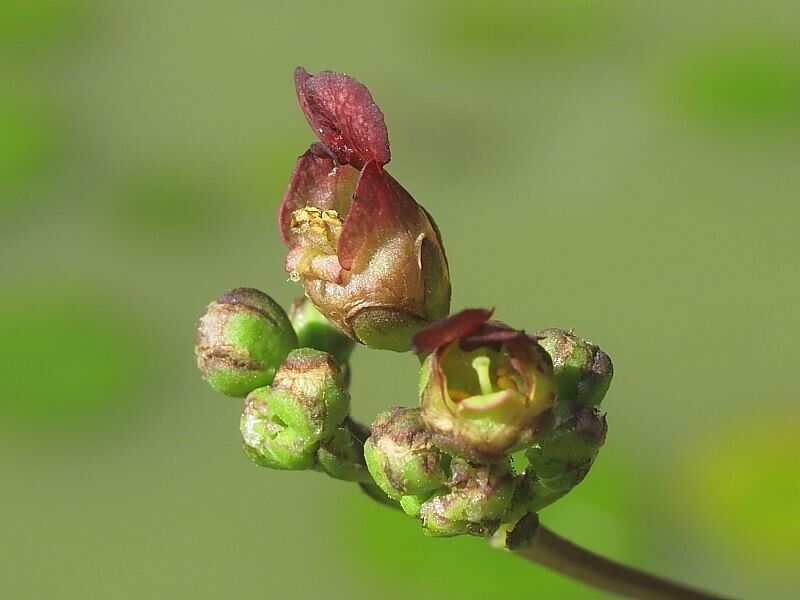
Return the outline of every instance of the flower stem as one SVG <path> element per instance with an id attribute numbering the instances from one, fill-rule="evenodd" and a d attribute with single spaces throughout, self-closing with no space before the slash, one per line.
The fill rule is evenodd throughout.
<path id="1" fill-rule="evenodd" d="M 539 524 L 535 515 L 527 515 L 507 537 L 507 546 L 512 552 L 525 559 L 556 571 L 573 579 L 622 597 L 644 600 L 724 600 L 724 597 L 694 589 L 610 560 L 578 546 Z"/>

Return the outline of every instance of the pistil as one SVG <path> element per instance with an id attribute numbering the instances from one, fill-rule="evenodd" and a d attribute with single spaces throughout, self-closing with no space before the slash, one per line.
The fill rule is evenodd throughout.
<path id="1" fill-rule="evenodd" d="M 491 361 L 489 357 L 485 356 L 479 356 L 474 359 L 471 364 L 477 375 L 482 395 L 488 395 L 493 393 L 494 391 L 491 380 L 490 371 Z"/>

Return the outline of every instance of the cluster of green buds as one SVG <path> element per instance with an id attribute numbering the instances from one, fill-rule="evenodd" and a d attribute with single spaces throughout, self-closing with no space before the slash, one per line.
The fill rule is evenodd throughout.
<path id="1" fill-rule="evenodd" d="M 370 483 L 363 456 L 363 444 L 369 433 L 350 419 L 349 366 L 347 361 L 355 343 L 329 322 L 304 298 L 293 303 L 289 315 L 268 295 L 255 289 L 239 288 L 228 292 L 209 305 L 198 323 L 195 351 L 199 368 L 205 379 L 218 391 L 230 396 L 245 397 L 240 423 L 245 453 L 255 464 L 275 469 L 290 470 L 317 469 L 337 479 Z"/>
<path id="2" fill-rule="evenodd" d="M 420 520 L 426 532 L 435 536 L 449 536 L 467 534 L 483 536 L 494 533 L 511 504 L 515 486 L 514 475 L 508 460 L 487 464 L 475 464 L 462 457 L 451 455 L 437 445 L 418 408 L 393 408 L 379 415 L 372 426 L 372 432 L 364 448 L 368 468 L 376 483 L 389 497 L 397 501 L 406 514 Z"/>
<path id="3" fill-rule="evenodd" d="M 208 306 L 197 327 L 196 360 L 205 379 L 220 393 L 245 399 L 239 423 L 246 456 L 258 465 L 277 470 L 317 470 L 337 479 L 358 483 L 372 498 L 403 511 L 432 536 L 472 535 L 489 538 L 564 496 L 585 478 L 606 438 L 606 420 L 599 407 L 614 374 L 610 358 L 596 346 L 565 330 L 547 329 L 532 335 L 492 319 L 493 310 L 469 309 L 449 316 L 450 279 L 441 236 L 432 218 L 384 168 L 390 157 L 385 119 L 366 88 L 351 77 L 327 71 L 313 77 L 300 67 L 294 75 L 299 104 L 318 139 L 298 160 L 278 214 L 278 227 L 288 248 L 285 267 L 291 279 L 302 284 L 305 294 L 286 312 L 265 293 L 247 287 L 229 291 Z M 358 343 L 372 348 L 415 352 L 422 361 L 416 406 L 391 408 L 379 414 L 370 428 L 360 425 L 350 416 L 350 356 Z"/>

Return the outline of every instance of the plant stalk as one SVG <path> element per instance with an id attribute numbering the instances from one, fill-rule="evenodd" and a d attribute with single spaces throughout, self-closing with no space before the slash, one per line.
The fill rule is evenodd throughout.
<path id="1" fill-rule="evenodd" d="M 538 523 L 536 515 L 530 514 L 524 517 L 506 539 L 507 548 L 520 557 L 551 569 L 578 581 L 621 597 L 643 600 L 725 600 L 724 597 L 691 588 L 619 563 L 591 552 L 565 539 Z"/>

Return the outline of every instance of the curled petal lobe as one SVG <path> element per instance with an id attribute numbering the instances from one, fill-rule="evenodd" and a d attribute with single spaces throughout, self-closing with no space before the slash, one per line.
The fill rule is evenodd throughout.
<path id="1" fill-rule="evenodd" d="M 429 353 L 471 333 L 486 323 L 491 317 L 494 309 L 466 309 L 436 322 L 415 334 L 412 338 L 412 350 L 418 354 Z"/>
<path id="2" fill-rule="evenodd" d="M 474 331 L 461 338 L 460 347 L 466 351 L 470 351 L 480 347 L 489 347 L 498 352 L 503 345 L 508 345 L 514 341 L 529 338 L 523 331 L 514 329 L 502 323 L 494 321 L 491 321 L 482 325 Z"/>
<path id="3" fill-rule="evenodd" d="M 300 67 L 295 69 L 295 83 L 298 100 L 308 122 L 321 141 L 342 164 L 350 164 L 359 169 L 368 162 L 374 161 L 381 165 L 388 163 L 390 159 L 388 135 L 383 114 L 366 87 L 350 76 L 325 70 L 314 77 Z"/>

